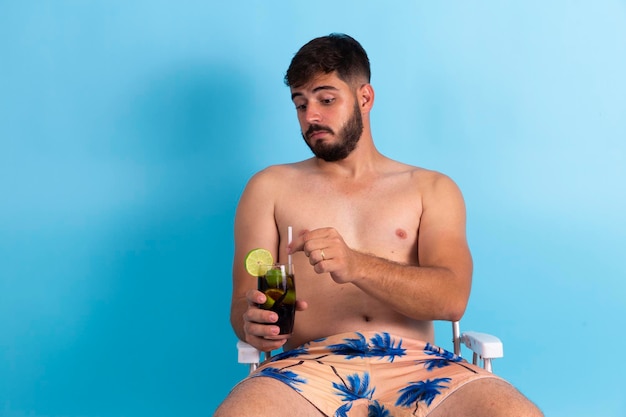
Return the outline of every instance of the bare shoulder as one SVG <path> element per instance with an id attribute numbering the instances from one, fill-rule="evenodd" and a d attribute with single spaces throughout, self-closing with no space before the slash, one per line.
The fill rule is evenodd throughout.
<path id="1" fill-rule="evenodd" d="M 247 187 L 249 189 L 267 190 L 271 189 L 276 190 L 277 186 L 281 185 L 285 185 L 307 169 L 307 165 L 311 163 L 307 160 L 299 162 L 273 165 L 269 166 L 259 171 L 252 176 L 248 182 Z"/>
<path id="2" fill-rule="evenodd" d="M 252 179 L 256 180 L 267 181 L 280 180 L 281 178 L 284 180 L 286 175 L 295 175 L 311 169 L 313 165 L 311 159 L 292 163 L 290 163 L 271 165 L 265 168 L 253 175 Z"/>
<path id="3" fill-rule="evenodd" d="M 434 170 L 402 163 L 396 161 L 392 161 L 393 170 L 399 174 L 408 174 L 412 183 L 423 193 L 427 194 L 431 193 L 450 192 L 459 192 L 459 188 L 453 179 L 444 173 Z"/>
<path id="4" fill-rule="evenodd" d="M 456 193 L 460 191 L 459 188 L 453 179 L 447 175 L 438 171 L 425 169 L 421 169 L 417 175 L 422 189 L 426 192 L 439 193 L 444 193 L 451 192 Z"/>
<path id="5" fill-rule="evenodd" d="M 422 228 L 435 226 L 439 227 L 445 225 L 451 226 L 456 221 L 463 225 L 465 214 L 465 202 L 461 189 L 451 177 L 439 171 L 421 168 L 415 168 L 411 173 L 414 189 L 418 190 L 423 210 L 421 218 Z"/>

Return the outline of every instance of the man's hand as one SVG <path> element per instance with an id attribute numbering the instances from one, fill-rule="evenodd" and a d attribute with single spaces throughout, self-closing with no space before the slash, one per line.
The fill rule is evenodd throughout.
<path id="1" fill-rule="evenodd" d="M 266 300 L 266 295 L 262 292 L 255 289 L 249 291 L 246 295 L 248 303 L 248 307 L 243 316 L 244 323 L 245 341 L 259 350 L 265 352 L 280 349 L 286 342 L 291 335 L 279 335 L 280 329 L 275 323 L 279 320 L 276 312 L 259 308 L 258 305 L 263 304 Z M 296 300 L 296 310 L 299 311 L 305 310 L 308 306 L 306 302 L 301 300 Z"/>
<path id="2" fill-rule="evenodd" d="M 318 274 L 329 273 L 334 281 L 341 284 L 352 282 L 359 278 L 358 272 L 361 266 L 360 261 L 364 255 L 349 248 L 342 237 L 335 228 L 322 228 L 309 231 L 304 229 L 292 242 L 288 247 L 289 254 L 301 251 L 308 257 L 310 263 Z"/>

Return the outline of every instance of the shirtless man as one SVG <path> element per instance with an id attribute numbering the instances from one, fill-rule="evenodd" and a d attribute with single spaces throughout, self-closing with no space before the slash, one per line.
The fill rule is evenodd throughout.
<path id="1" fill-rule="evenodd" d="M 237 385 L 216 412 L 215 416 L 322 416 L 327 415 L 542 416 L 539 410 L 507 382 L 433 347 L 433 320 L 459 320 L 465 312 L 471 286 L 472 260 L 466 239 L 464 200 L 453 180 L 443 174 L 394 161 L 381 154 L 374 145 L 369 116 L 374 100 L 368 57 L 358 42 L 346 35 L 335 34 L 315 39 L 303 46 L 293 59 L 285 77 L 294 104 L 304 140 L 316 156 L 300 162 L 268 167 L 251 178 L 240 200 L 236 215 L 231 322 L 238 337 L 262 351 L 285 350 L 263 366 L 256 374 Z M 269 249 L 277 260 L 284 262 L 290 253 L 295 267 L 298 302 L 294 333 L 289 337 L 279 338 L 276 314 L 256 307 L 265 301 L 264 294 L 256 290 L 256 280 L 246 273 L 243 260 L 248 251 L 260 247 Z M 403 356 L 408 355 L 407 368 L 419 363 L 420 371 L 400 372 L 400 382 L 373 367 L 402 366 Z M 342 346 L 350 342 L 364 346 L 358 355 L 333 355 L 327 345 Z M 401 391 L 437 381 L 431 391 L 416 391 L 412 401 L 400 397 Z M 401 356 L 377 350 L 387 334 L 389 347 L 402 348 Z M 375 357 L 362 368 L 341 368 L 369 356 Z M 441 362 L 424 370 L 433 353 Z M 294 227 L 293 243 L 287 244 L 288 225 Z M 425 353 L 427 360 L 411 356 Z"/>

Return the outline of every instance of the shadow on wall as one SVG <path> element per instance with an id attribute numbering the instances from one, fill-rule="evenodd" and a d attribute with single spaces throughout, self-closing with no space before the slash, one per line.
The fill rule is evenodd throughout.
<path id="1" fill-rule="evenodd" d="M 15 375 L 13 381 L 24 381 L 23 386 L 15 387 L 13 406 L 25 410 L 36 410 L 43 415 L 167 415 L 205 411 L 214 367 L 212 350 L 216 340 L 232 333 L 228 323 L 231 285 L 232 239 L 232 221 L 237 200 L 245 179 L 239 166 L 246 157 L 242 151 L 252 121 L 244 119 L 243 109 L 250 108 L 247 79 L 235 69 L 198 66 L 179 69 L 142 81 L 142 86 L 126 92 L 132 96 L 114 107 L 107 143 L 96 143 L 92 157 L 119 179 L 110 197 L 118 201 L 105 212 L 98 212 L 81 231 L 61 231 L 69 247 L 77 242 L 90 245 L 91 250 L 67 251 L 65 257 L 89 257 L 85 259 L 66 259 L 67 263 L 84 266 L 58 279 L 66 280 L 64 302 L 81 308 L 66 310 L 67 317 L 58 317 L 57 329 L 66 333 L 66 344 L 49 343 L 50 331 L 41 330 L 35 354 L 42 365 L 31 376 Z M 51 246 L 60 239 L 53 237 L 47 244 Z"/>

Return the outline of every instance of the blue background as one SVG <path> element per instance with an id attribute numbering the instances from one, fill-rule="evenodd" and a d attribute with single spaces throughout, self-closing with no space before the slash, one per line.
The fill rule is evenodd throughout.
<path id="1" fill-rule="evenodd" d="M 233 215 L 239 195 L 250 175 L 269 164 L 295 161 L 311 156 L 300 137 L 294 111 L 281 78 L 295 51 L 309 39 L 335 31 L 349 33 L 362 42 L 371 57 L 376 101 L 372 115 L 374 138 L 380 150 L 390 157 L 447 173 L 462 187 L 468 208 L 468 231 L 475 262 L 474 288 L 462 328 L 492 332 L 504 341 L 506 357 L 495 364 L 495 371 L 515 384 L 551 416 L 626 416 L 623 349 L 625 316 L 626 180 L 626 2 L 617 0 L 581 1 L 319 1 L 313 4 L 282 1 L 0 1 L 0 417 L 50 416 L 85 417 L 208 415 L 247 370 L 236 363 L 235 339 L 228 322 Z M 448 347 L 449 327 L 441 323 L 437 341 Z"/>

